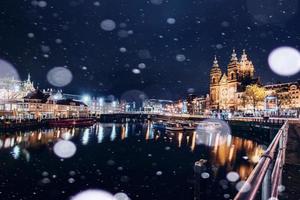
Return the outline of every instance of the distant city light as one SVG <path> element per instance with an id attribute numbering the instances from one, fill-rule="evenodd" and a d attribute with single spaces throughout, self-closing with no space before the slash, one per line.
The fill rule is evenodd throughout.
<path id="1" fill-rule="evenodd" d="M 91 97 L 89 95 L 85 95 L 82 97 L 82 101 L 85 103 L 89 103 L 91 101 Z"/>
<path id="2" fill-rule="evenodd" d="M 104 99 L 103 98 L 99 98 L 99 105 L 102 106 L 104 105 Z"/>

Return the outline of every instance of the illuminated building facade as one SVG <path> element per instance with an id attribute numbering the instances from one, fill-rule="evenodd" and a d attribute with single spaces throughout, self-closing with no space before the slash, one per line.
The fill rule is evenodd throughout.
<path id="1" fill-rule="evenodd" d="M 60 118 L 83 117 L 89 117 L 89 111 L 87 105 L 86 105 L 80 101 L 69 99 L 63 97 L 62 90 L 55 91 L 51 89 L 41 91 L 40 89 L 35 89 L 32 81 L 31 80 L 30 75 L 28 75 L 28 79 L 24 81 L 19 81 L 12 78 L 6 78 L 0 80 L 0 117 L 8 119 L 39 119 Z"/>
<path id="2" fill-rule="evenodd" d="M 174 102 L 169 100 L 152 99 L 148 99 L 143 102 L 143 110 L 146 112 L 158 113 L 169 112 L 175 112 L 174 107 L 175 107 Z"/>
<path id="3" fill-rule="evenodd" d="M 266 110 L 275 114 L 283 115 L 294 114 L 299 115 L 300 107 L 300 80 L 298 80 L 298 81 L 286 83 L 267 85 L 263 86 L 265 87 L 267 91 L 267 95 L 264 104 Z"/>
<path id="4" fill-rule="evenodd" d="M 259 80 L 254 78 L 254 67 L 252 63 L 248 58 L 245 49 L 239 61 L 237 57 L 235 50 L 233 50 L 230 61 L 227 67 L 227 72 L 223 73 L 219 65 L 216 56 L 214 60 L 212 68 L 210 72 L 210 108 L 213 110 L 237 110 L 237 93 L 243 91 L 248 84 L 255 83 Z"/>
<path id="5" fill-rule="evenodd" d="M 24 97 L 29 93 L 34 91 L 35 89 L 32 81 L 30 76 L 29 74 L 27 80 L 23 81 L 17 80 L 13 78 L 15 77 L 9 77 L 0 79 L 0 101 L 20 100 Z"/>
<path id="6" fill-rule="evenodd" d="M 131 105 L 130 105 L 123 101 L 121 101 L 114 99 L 108 99 L 101 97 L 99 98 L 92 98 L 92 99 L 88 101 L 84 101 L 89 107 L 90 114 L 93 116 L 98 116 L 102 114 L 113 113 L 120 113 L 125 112 L 128 108 L 128 110 L 132 109 Z"/>
<path id="7" fill-rule="evenodd" d="M 253 84 L 261 85 L 258 78 L 254 77 L 255 68 L 252 62 L 248 57 L 244 49 L 240 59 L 238 59 L 235 50 L 233 50 L 230 61 L 227 67 L 227 71 L 223 74 L 216 57 L 215 58 L 210 73 L 210 82 L 209 107 L 212 111 L 216 110 L 237 111 L 241 111 L 245 112 L 254 110 L 267 112 L 276 115 L 284 115 L 293 111 L 299 115 L 300 105 L 300 81 L 278 84 L 265 85 L 264 87 L 266 92 L 265 96 L 265 100 L 258 103 L 255 109 L 253 107 L 249 102 L 245 101 L 245 91 L 247 86 Z"/>

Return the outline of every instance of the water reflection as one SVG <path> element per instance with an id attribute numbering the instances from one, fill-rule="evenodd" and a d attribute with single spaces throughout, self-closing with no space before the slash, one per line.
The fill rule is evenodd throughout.
<path id="1" fill-rule="evenodd" d="M 0 134 L 0 156 L 9 152 L 11 160 L 24 158 L 28 163 L 32 156 L 30 154 L 33 150 L 45 148 L 51 149 L 48 153 L 53 154 L 52 149 L 53 145 L 57 141 L 61 139 L 74 141 L 77 147 L 81 146 L 77 153 L 85 152 L 89 149 L 91 145 L 102 145 L 116 143 L 121 150 L 125 152 L 123 156 L 125 160 L 133 159 L 135 155 L 127 155 L 128 148 L 136 148 L 134 152 L 144 151 L 145 153 L 141 161 L 141 166 L 148 168 L 153 168 L 161 162 L 170 168 L 169 170 L 176 174 L 176 171 L 184 169 L 189 173 L 185 177 L 191 172 L 193 176 L 194 199 L 210 199 L 213 191 L 220 189 L 218 193 L 223 196 L 224 192 L 231 194 L 233 193 L 228 184 L 216 184 L 214 183 L 226 179 L 226 173 L 230 171 L 236 171 L 239 175 L 241 180 L 245 180 L 249 175 L 255 164 L 264 150 L 262 146 L 252 141 L 229 135 L 223 138 L 224 142 L 219 143 L 218 134 L 212 135 L 207 135 L 200 138 L 196 132 L 165 132 L 153 129 L 153 125 L 150 121 L 144 124 L 137 123 L 133 124 L 126 123 L 122 124 L 103 124 L 99 123 L 89 128 L 62 128 L 44 129 L 33 131 L 18 132 L 14 134 Z M 207 162 L 205 169 L 193 172 L 194 162 L 200 159 L 205 159 Z M 149 165 L 146 165 L 148 157 L 153 154 L 158 155 L 157 160 L 153 160 Z M 210 178 L 204 180 L 201 176 L 201 172 L 209 173 Z M 176 162 L 181 163 L 176 170 L 172 166 L 171 162 Z M 168 157 L 166 151 L 175 153 L 173 157 Z M 118 151 L 116 146 L 112 147 L 111 152 Z M 136 143 L 142 143 L 143 147 L 137 147 Z M 142 174 L 147 178 L 150 174 Z M 183 183 L 181 184 L 186 184 L 186 180 L 182 179 Z M 169 182 L 177 187 L 177 183 Z M 131 140 L 130 145 L 127 145 L 128 140 Z M 165 147 L 159 150 L 158 146 Z M 146 187 L 152 188 L 151 184 Z M 134 171 L 141 169 L 132 169 Z M 159 159 L 163 158 L 164 162 Z M 206 191 L 210 191 L 209 195 Z M 174 181 L 176 179 L 169 179 Z M 208 187 L 214 187 L 209 189 Z"/>
<path id="2" fill-rule="evenodd" d="M 263 152 L 263 147 L 252 141 L 229 135 L 225 137 L 226 142 L 219 144 L 220 139 L 218 134 L 215 135 L 211 134 L 200 138 L 196 132 L 168 132 L 164 133 L 153 129 L 153 123 L 149 122 L 146 124 L 141 125 L 136 133 L 140 133 L 145 135 L 145 140 L 154 140 L 164 139 L 172 143 L 177 143 L 177 147 L 188 146 L 194 152 L 196 145 L 203 145 L 211 149 L 211 156 L 216 164 L 220 166 L 231 165 L 235 162 L 238 154 L 243 153 L 243 157 L 249 159 L 249 162 L 256 163 Z M 59 139 L 70 140 L 75 136 L 81 134 L 81 129 L 77 128 L 56 128 L 52 129 L 47 129 L 23 132 L 18 132 L 12 135 L 5 134 L 0 135 L 0 150 L 12 148 L 15 156 L 19 150 L 17 149 L 24 148 L 37 147 L 43 145 L 48 145 L 49 143 L 53 143 Z M 131 127 L 131 132 L 135 132 L 137 124 L 131 124 L 129 128 L 129 123 L 123 124 L 103 124 L 99 123 L 89 128 L 85 128 L 82 134 L 81 141 L 82 145 L 88 145 L 91 135 L 95 134 L 98 143 L 102 143 L 106 136 L 109 129 L 111 130 L 109 137 L 111 141 L 118 139 L 124 140 L 128 137 L 128 133 Z"/>
<path id="3" fill-rule="evenodd" d="M 104 136 L 104 129 L 102 124 L 98 124 L 100 125 L 96 127 L 97 136 L 98 142 L 98 143 L 102 143 Z"/>

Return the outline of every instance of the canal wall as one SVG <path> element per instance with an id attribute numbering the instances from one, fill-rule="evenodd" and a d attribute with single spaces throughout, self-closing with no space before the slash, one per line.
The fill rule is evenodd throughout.
<path id="1" fill-rule="evenodd" d="M 88 126 L 96 122 L 95 121 L 95 120 L 91 118 L 60 118 L 56 119 L 46 119 L 38 120 L 34 119 L 18 120 L 0 120 L 0 133 L 3 132 L 12 132 L 20 130 L 32 130 L 40 128 L 47 128 L 55 126 L 56 127 L 63 127 L 84 126 Z"/>
<path id="2" fill-rule="evenodd" d="M 46 120 L 38 120 L 32 119 L 30 120 L 1 120 L 0 123 L 0 131 L 4 132 L 9 131 L 21 130 L 26 129 L 33 129 L 37 128 L 46 127 L 48 126 L 48 121 Z"/>
<path id="3" fill-rule="evenodd" d="M 286 151 L 286 155 L 285 164 L 283 167 L 283 169 L 282 184 L 285 190 L 282 195 L 280 199 L 300 199 L 300 189 L 299 191 L 300 185 L 300 120 L 296 121 L 294 121 L 290 123 L 289 124 L 288 137 Z"/>

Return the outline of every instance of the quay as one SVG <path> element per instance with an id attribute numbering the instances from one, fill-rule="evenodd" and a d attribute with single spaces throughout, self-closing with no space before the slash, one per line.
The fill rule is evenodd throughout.
<path id="1" fill-rule="evenodd" d="M 299 200 L 300 198 L 300 189 L 299 191 L 300 185 L 300 120 L 296 121 L 290 122 L 288 134 L 288 138 L 286 150 L 286 155 L 285 164 L 283 168 L 282 184 L 285 190 L 281 199 L 292 199 Z"/>
<path id="2" fill-rule="evenodd" d="M 58 118 L 56 119 L 41 119 L 43 120 L 33 119 L 13 120 L 0 120 L 0 131 L 4 131 L 4 132 L 8 131 L 12 131 L 26 129 L 45 128 L 53 126 L 60 127 L 81 126 L 89 126 L 93 125 L 96 121 L 95 119 L 91 118 Z"/>
<path id="3" fill-rule="evenodd" d="M 233 200 L 255 200 L 259 195 L 261 200 L 291 199 L 291 198 L 296 200 L 300 199 L 300 193 L 299 189 L 300 183 L 300 149 L 299 151 L 300 143 L 300 119 L 286 119 L 285 123 L 283 124 L 267 149 L 260 159 L 256 166 L 247 179 L 243 186 Z"/>

